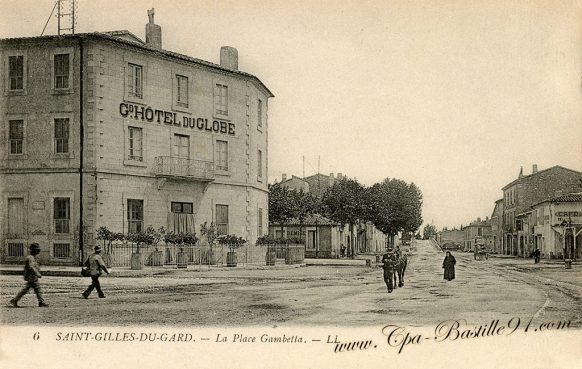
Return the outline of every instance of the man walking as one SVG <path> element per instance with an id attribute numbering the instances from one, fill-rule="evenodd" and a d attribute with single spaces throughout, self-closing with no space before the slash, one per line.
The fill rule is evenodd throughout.
<path id="1" fill-rule="evenodd" d="M 86 300 L 94 289 L 96 289 L 98 294 L 99 298 L 105 298 L 105 296 L 101 289 L 99 279 L 102 270 L 109 274 L 109 271 L 106 266 L 100 254 L 101 252 L 101 248 L 98 244 L 94 249 L 94 253 L 89 256 L 85 262 L 85 266 L 89 269 L 92 283 L 82 295 Z"/>
<path id="2" fill-rule="evenodd" d="M 32 288 L 36 295 L 39 307 L 49 307 L 44 301 L 39 283 L 39 279 L 42 277 L 39 266 L 36 260 L 36 255 L 40 254 L 40 246 L 36 243 L 32 243 L 29 248 L 31 253 L 25 258 L 24 273 L 24 278 L 27 283 L 23 289 L 18 293 L 16 297 L 10 300 L 10 304 L 15 307 L 18 307 L 18 301 Z"/>

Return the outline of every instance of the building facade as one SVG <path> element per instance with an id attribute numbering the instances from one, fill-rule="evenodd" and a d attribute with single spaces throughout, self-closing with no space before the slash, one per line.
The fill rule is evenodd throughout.
<path id="1" fill-rule="evenodd" d="M 578 260 L 582 260 L 582 192 L 579 192 L 555 197 L 533 205 L 530 214 L 528 227 L 527 228 L 530 232 L 529 236 L 532 240 L 533 245 L 533 249 L 539 249 L 541 253 L 542 258 L 553 259 L 560 259 L 565 258 Z"/>
<path id="2" fill-rule="evenodd" d="M 103 225 L 114 232 L 131 233 L 142 231 L 149 226 L 164 227 L 173 232 L 199 232 L 200 224 L 214 222 L 220 234 L 234 234 L 252 241 L 267 232 L 268 101 L 273 95 L 257 77 L 238 70 L 238 55 L 236 49 L 228 47 L 221 48 L 219 65 L 161 49 L 161 28 L 154 24 L 152 15 L 146 27 L 146 43 L 126 31 L 0 40 L 0 56 L 2 64 L 0 115 L 6 123 L 0 134 L 0 208 L 6 220 L 0 236 L 2 262 L 19 261 L 25 253 L 27 243 L 38 242 L 41 246 L 40 256 L 44 263 L 76 265 L 94 244 L 95 230 Z"/>
<path id="3" fill-rule="evenodd" d="M 436 240 L 441 247 L 447 246 L 449 248 L 453 248 L 456 246 L 462 247 L 464 243 L 465 239 L 465 234 L 463 230 L 455 229 L 444 229 L 438 232 L 436 236 Z"/>
<path id="4" fill-rule="evenodd" d="M 502 188 L 503 194 L 503 233 L 502 250 L 504 254 L 524 257 L 529 256 L 528 252 L 531 248 L 526 237 L 528 232 L 524 232 L 524 223 L 528 217 L 527 212 L 531 211 L 531 206 L 547 199 L 564 194 L 580 191 L 580 185 L 582 177 L 582 173 L 559 166 L 555 166 L 544 170 L 539 171 L 535 164 L 530 175 L 524 175 L 522 167 L 517 179 Z"/>
<path id="5" fill-rule="evenodd" d="M 291 178 L 287 178 L 286 174 L 282 174 L 282 180 L 280 183 L 281 186 L 298 191 L 310 192 L 309 184 L 306 181 L 299 177 L 292 175 Z"/>
<path id="6" fill-rule="evenodd" d="M 476 246 L 484 246 L 486 249 L 491 251 L 493 248 L 493 242 L 491 228 L 491 222 L 488 218 L 484 221 L 479 218 L 477 220 L 472 222 L 467 226 L 463 229 L 464 233 L 464 251 L 469 252 L 475 251 Z"/>
<path id="7" fill-rule="evenodd" d="M 494 209 L 491 215 L 491 233 L 493 245 L 493 253 L 502 253 L 504 236 L 503 238 L 503 199 L 498 199 L 495 203 Z"/>

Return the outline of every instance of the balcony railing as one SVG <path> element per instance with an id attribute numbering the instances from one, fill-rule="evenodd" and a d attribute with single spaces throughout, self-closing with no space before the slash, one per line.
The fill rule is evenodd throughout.
<path id="1" fill-rule="evenodd" d="M 205 181 L 213 181 L 215 177 L 214 163 L 213 162 L 181 158 L 162 156 L 155 158 L 154 175 L 161 177 L 177 177 L 187 179 Z"/>

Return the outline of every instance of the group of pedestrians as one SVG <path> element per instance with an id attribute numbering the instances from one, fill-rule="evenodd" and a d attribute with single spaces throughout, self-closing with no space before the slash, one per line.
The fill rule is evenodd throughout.
<path id="1" fill-rule="evenodd" d="M 10 304 L 14 307 L 18 307 L 19 300 L 31 289 L 35 292 L 38 302 L 38 307 L 46 307 L 50 306 L 45 301 L 43 297 L 39 281 L 42 276 L 39 264 L 36 257 L 40 252 L 40 245 L 37 243 L 32 243 L 29 247 L 29 255 L 26 256 L 24 264 L 24 279 L 27 283 L 24 287 L 14 298 L 10 300 Z M 109 274 L 110 272 L 107 267 L 100 254 L 102 250 L 100 246 L 95 246 L 94 251 L 86 260 L 84 264 L 91 278 L 91 285 L 82 293 L 82 297 L 86 299 L 90 296 L 91 292 L 95 289 L 99 298 L 106 298 L 100 286 L 99 278 L 103 272 Z"/>

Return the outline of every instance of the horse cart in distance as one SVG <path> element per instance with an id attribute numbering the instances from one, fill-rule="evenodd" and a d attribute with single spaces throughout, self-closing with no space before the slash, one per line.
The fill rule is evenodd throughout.
<path id="1" fill-rule="evenodd" d="M 475 239 L 474 252 L 474 259 L 477 260 L 483 260 L 483 259 L 487 260 L 489 255 L 489 253 L 485 246 L 484 242 L 482 238 L 477 238 Z"/>

